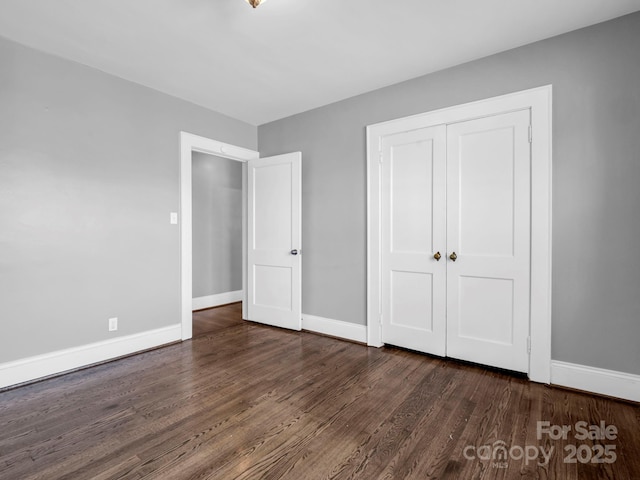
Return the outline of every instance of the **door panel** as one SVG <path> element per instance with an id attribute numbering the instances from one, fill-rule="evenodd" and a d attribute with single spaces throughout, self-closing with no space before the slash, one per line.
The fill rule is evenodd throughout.
<path id="1" fill-rule="evenodd" d="M 459 188 L 459 251 L 467 254 L 484 256 L 488 255 L 513 256 L 514 206 L 514 183 L 513 127 L 498 128 L 493 130 L 478 132 L 468 132 L 458 136 Z M 455 125 L 451 134 L 456 135 Z"/>
<path id="2" fill-rule="evenodd" d="M 433 307 L 432 303 L 433 293 L 433 275 L 429 273 L 406 272 L 400 271 L 392 271 L 390 284 L 391 296 L 391 307 L 390 322 L 392 327 L 402 327 L 429 332 L 433 332 Z"/>
<path id="3" fill-rule="evenodd" d="M 292 306 L 292 267 L 287 267 L 268 265 L 254 265 L 254 284 L 262 288 L 256 288 L 253 296 L 255 306 L 260 307 L 265 307 L 276 308 L 284 310 L 291 310 Z"/>
<path id="4" fill-rule="evenodd" d="M 453 124 L 447 128 L 447 356 L 521 372 L 528 372 L 527 338 L 529 333 L 530 263 L 530 147 L 528 136 L 530 111 L 525 110 Z M 453 262 L 448 256 L 455 251 L 458 258 Z"/>
<path id="5" fill-rule="evenodd" d="M 513 293 L 513 280 L 465 276 L 460 276 L 458 280 L 459 310 L 458 333 L 460 337 L 472 340 L 486 341 L 508 345 L 513 344 L 513 334 L 512 315 L 514 302 Z M 492 322 L 483 322 L 481 319 L 491 317 Z"/>
<path id="6" fill-rule="evenodd" d="M 437 355 L 445 355 L 445 287 L 445 275 L 446 263 L 443 259 L 436 261 L 433 256 L 438 250 L 444 255 L 446 230 L 445 203 L 446 145 L 445 126 L 440 126 L 387 136 L 382 142 L 382 243 L 382 309 L 382 336 L 385 343 L 391 344 Z"/>
<path id="7" fill-rule="evenodd" d="M 253 241 L 254 248 L 258 250 L 278 250 L 291 244 L 292 236 L 292 182 L 292 165 L 288 163 L 277 163 L 273 165 L 254 166 L 252 171 L 254 176 L 253 181 L 255 203 L 254 207 L 255 215 Z"/>
<path id="8" fill-rule="evenodd" d="M 292 255 L 293 250 L 301 251 L 301 154 L 297 152 L 273 157 L 257 159 L 248 161 L 248 291 L 248 320 L 296 330 L 301 330 L 301 261 L 300 254 Z"/>
<path id="9" fill-rule="evenodd" d="M 433 199 L 433 139 L 425 140 L 419 137 L 415 139 L 404 139 L 410 143 L 399 143 L 390 146 L 389 172 L 390 176 L 391 240 L 391 250 L 395 253 L 412 253 L 427 254 L 433 251 L 433 227 L 432 223 Z"/>

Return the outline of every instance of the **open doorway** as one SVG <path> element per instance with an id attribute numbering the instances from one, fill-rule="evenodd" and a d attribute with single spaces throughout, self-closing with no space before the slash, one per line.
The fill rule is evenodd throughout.
<path id="1" fill-rule="evenodd" d="M 207 331 L 210 313 L 205 310 L 242 301 L 242 166 L 241 162 L 200 152 L 192 152 L 192 254 L 193 336 L 198 335 Z M 240 314 L 239 310 L 236 316 L 239 320 Z"/>
<path id="2" fill-rule="evenodd" d="M 193 310 L 200 310 L 242 300 L 242 164 L 236 161 L 198 152 L 192 152 L 192 248 Z"/>
<path id="3" fill-rule="evenodd" d="M 243 304 L 243 318 L 246 318 L 245 312 L 246 296 L 246 166 L 244 162 L 260 157 L 257 152 L 185 132 L 181 132 L 180 136 L 181 144 L 180 167 L 181 177 L 180 190 L 181 261 L 181 316 L 182 336 L 183 340 L 191 338 L 193 333 L 192 314 L 194 303 L 193 299 L 204 297 L 203 302 L 224 300 L 224 297 L 216 297 L 215 294 L 203 295 L 200 284 L 194 293 L 194 261 L 198 259 L 199 252 L 194 259 L 193 200 L 193 180 L 194 158 L 198 169 L 202 160 L 205 166 L 209 162 L 223 162 L 228 160 L 241 162 L 241 248 L 241 296 Z M 238 295 L 237 290 L 231 290 L 232 295 Z M 200 264 L 196 270 L 200 271 Z M 205 158 L 199 155 L 206 154 Z"/>

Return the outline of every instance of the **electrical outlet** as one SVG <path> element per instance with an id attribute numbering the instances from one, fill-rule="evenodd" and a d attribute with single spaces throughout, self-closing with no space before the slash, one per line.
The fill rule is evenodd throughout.
<path id="1" fill-rule="evenodd" d="M 118 318 L 116 317 L 112 317 L 114 318 L 109 318 L 108 323 L 108 327 L 109 331 L 117 331 L 118 327 Z"/>

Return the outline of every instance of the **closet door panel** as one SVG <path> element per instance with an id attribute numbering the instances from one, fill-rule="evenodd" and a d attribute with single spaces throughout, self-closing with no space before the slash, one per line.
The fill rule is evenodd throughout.
<path id="1" fill-rule="evenodd" d="M 444 256 L 446 227 L 445 206 L 445 177 L 446 173 L 445 126 L 439 126 L 395 134 L 384 138 L 382 146 L 381 224 L 382 305 L 382 341 L 386 343 L 437 355 L 445 355 L 445 329 L 446 263 L 442 258 L 439 262 L 434 256 L 437 252 Z"/>
<path id="2" fill-rule="evenodd" d="M 529 334 L 530 264 L 530 176 L 529 109 L 448 125 L 447 133 L 447 356 L 521 372 L 528 372 L 527 338 Z"/>

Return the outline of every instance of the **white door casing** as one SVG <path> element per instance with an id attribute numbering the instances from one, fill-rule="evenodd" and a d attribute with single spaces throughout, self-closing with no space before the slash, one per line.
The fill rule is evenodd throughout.
<path id="1" fill-rule="evenodd" d="M 530 113 L 529 109 L 447 125 L 447 356 L 520 372 L 529 372 L 527 338 L 529 334 L 530 258 L 530 156 L 529 132 Z M 448 257 L 454 253 L 455 261 Z"/>
<path id="2" fill-rule="evenodd" d="M 245 170 L 246 161 L 260 157 L 258 152 L 186 132 L 180 132 L 180 214 L 179 219 L 180 231 L 181 301 L 181 336 L 183 341 L 192 337 L 192 232 L 192 155 L 194 151 L 243 162 L 243 205 L 242 209 L 243 267 L 243 318 L 246 318 L 246 200 L 246 175 Z"/>
<path id="3" fill-rule="evenodd" d="M 390 135 L 382 138 L 382 240 L 382 290 L 387 293 L 382 297 L 383 342 L 441 356 L 445 356 L 445 285 L 446 262 L 444 258 L 446 245 L 445 188 L 446 129 L 443 125 Z M 436 253 L 440 260 L 433 258 Z"/>
<path id="4" fill-rule="evenodd" d="M 296 152 L 265 158 L 256 159 L 248 161 L 248 242 L 247 256 L 248 270 L 247 293 L 248 320 L 301 331 L 301 152 Z"/>
<path id="5" fill-rule="evenodd" d="M 384 271 L 382 261 L 384 255 L 382 218 L 383 214 L 383 186 L 384 152 L 383 139 L 402 132 L 409 132 L 439 125 L 449 125 L 480 118 L 522 110 L 530 110 L 533 141 L 531 145 L 530 240 L 530 300 L 528 308 L 530 335 L 530 355 L 527 370 L 531 380 L 546 383 L 550 382 L 551 340 L 551 85 L 524 91 L 382 123 L 367 127 L 368 214 L 367 287 L 367 329 L 368 345 L 383 346 L 382 326 L 383 298 L 382 291 Z M 467 288 L 463 294 L 469 296 L 466 292 L 474 290 Z M 498 289 L 505 287 L 503 282 Z"/>

